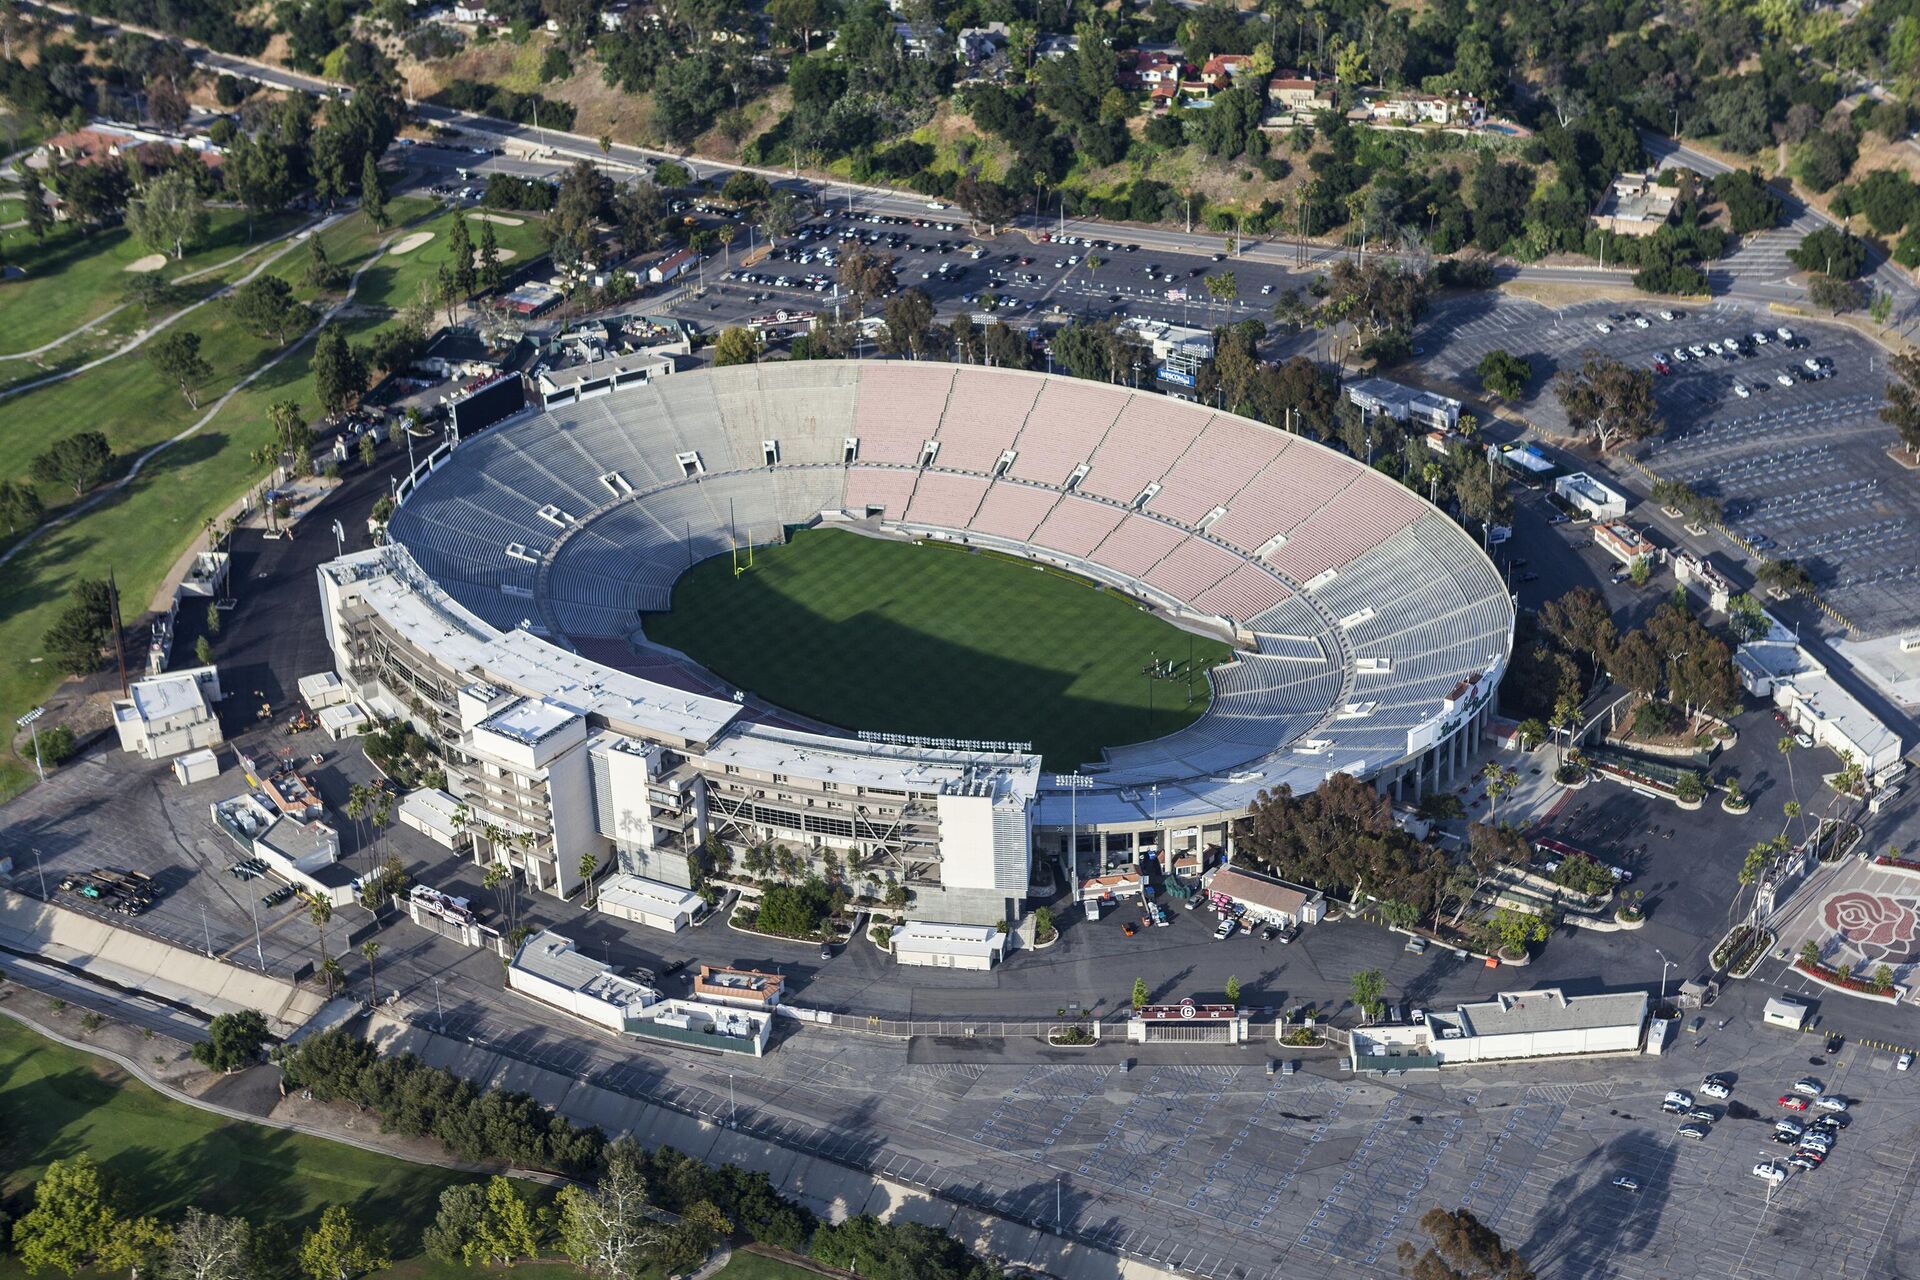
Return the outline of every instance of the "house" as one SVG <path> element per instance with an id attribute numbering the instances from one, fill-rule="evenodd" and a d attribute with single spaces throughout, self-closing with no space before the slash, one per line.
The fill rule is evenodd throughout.
<path id="1" fill-rule="evenodd" d="M 505 20 L 494 15 L 486 5 L 473 3 L 472 0 L 456 0 L 453 9 L 453 20 L 457 23 L 473 25 L 505 26 Z"/>
<path id="2" fill-rule="evenodd" d="M 1466 128 L 1476 127 L 1484 117 L 1484 106 L 1479 99 L 1467 94 L 1437 95 L 1423 92 L 1370 90 L 1365 91 L 1362 103 L 1349 113 L 1349 119 L 1365 124 L 1384 125 L 1417 125 Z"/>
<path id="3" fill-rule="evenodd" d="M 1160 86 L 1176 86 L 1185 73 L 1185 65 L 1176 55 L 1160 50 L 1126 49 L 1117 52 L 1116 84 L 1123 89 L 1135 91 L 1148 91 Z"/>
<path id="4" fill-rule="evenodd" d="M 216 668 L 205 666 L 136 681 L 130 686 L 128 697 L 112 702 L 115 727 L 122 750 L 137 753 L 153 761 L 218 744 L 225 738 L 211 704 L 223 698 Z"/>
<path id="5" fill-rule="evenodd" d="M 957 60 L 970 66 L 977 66 L 989 61 L 1010 42 L 1010 33 L 1006 23 L 994 22 L 982 27 L 971 27 L 960 30 L 956 42 L 955 55 Z"/>
<path id="6" fill-rule="evenodd" d="M 1201 80 L 1218 89 L 1230 88 L 1251 63 L 1251 55 L 1241 54 L 1217 54 L 1208 58 L 1202 66 L 1199 76 Z"/>
<path id="7" fill-rule="evenodd" d="M 1458 427 L 1462 405 L 1458 400 L 1381 378 L 1368 377 L 1354 380 L 1346 385 L 1347 398 L 1360 409 L 1365 419 L 1384 415 L 1401 422 L 1417 422 L 1431 430 L 1450 431 Z"/>
<path id="8" fill-rule="evenodd" d="M 608 32 L 617 32 L 625 26 L 631 6 L 623 0 L 616 0 L 600 10 L 599 19 L 601 28 Z"/>
<path id="9" fill-rule="evenodd" d="M 938 43 L 941 33 L 937 25 L 931 23 L 911 22 L 897 22 L 892 25 L 895 36 L 901 43 L 909 57 L 925 60 L 931 57 Z"/>
<path id="10" fill-rule="evenodd" d="M 1304 115 L 1319 109 L 1324 104 L 1329 104 L 1332 99 L 1331 89 L 1310 76 L 1282 75 L 1270 79 L 1267 86 L 1267 96 L 1271 106 L 1295 115 Z"/>
<path id="11" fill-rule="evenodd" d="M 1603 195 L 1591 218 L 1595 226 L 1618 235 L 1648 236 L 1668 223 L 1677 201 L 1678 189 L 1657 186 L 1654 173 L 1622 173 Z"/>
<path id="12" fill-rule="evenodd" d="M 1079 50 L 1079 40 L 1078 35 L 1050 33 L 1040 37 L 1035 46 L 1034 55 L 1037 60 L 1060 61 Z"/>

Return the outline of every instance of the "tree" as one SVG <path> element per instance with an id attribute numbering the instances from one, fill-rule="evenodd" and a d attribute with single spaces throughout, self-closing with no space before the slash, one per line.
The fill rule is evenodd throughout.
<path id="1" fill-rule="evenodd" d="M 104 1247 L 96 1258 L 96 1266 L 103 1271 L 127 1271 L 131 1280 L 138 1280 L 141 1271 L 155 1267 L 163 1260 L 172 1238 L 172 1232 L 154 1217 L 122 1218 L 114 1226 Z"/>
<path id="2" fill-rule="evenodd" d="M 225 1217 L 189 1207 L 175 1229 L 161 1268 L 164 1280 L 251 1280 L 257 1273 L 254 1266 L 254 1241 L 250 1225 L 243 1219 Z"/>
<path id="3" fill-rule="evenodd" d="M 1449 1210 L 1437 1207 L 1425 1213 L 1418 1223 L 1431 1242 L 1424 1251 L 1417 1250 L 1411 1241 L 1402 1241 L 1397 1250 L 1402 1265 L 1412 1280 L 1534 1280 L 1535 1274 L 1517 1251 L 1507 1248 L 1497 1233 L 1479 1221 L 1469 1209 Z"/>
<path id="4" fill-rule="evenodd" d="M 1385 987 L 1383 973 L 1378 969 L 1365 969 L 1354 973 L 1350 979 L 1350 995 L 1355 1005 L 1359 1007 L 1365 1019 L 1372 1020 L 1378 1017 L 1383 1006 L 1383 998 Z"/>
<path id="5" fill-rule="evenodd" d="M 34 1206 L 13 1225 L 13 1244 L 29 1273 L 51 1266 L 69 1276 L 99 1258 L 108 1247 L 120 1218 L 112 1189 L 90 1155 L 82 1153 L 69 1159 L 52 1161 L 33 1188 Z"/>
<path id="6" fill-rule="evenodd" d="M 1136 978 L 1131 994 L 1132 1008 L 1137 1011 L 1145 1007 L 1150 999 L 1150 992 L 1144 978 Z"/>
<path id="7" fill-rule="evenodd" d="M 477 258 L 477 270 L 479 283 L 482 289 L 491 292 L 500 288 L 504 278 L 494 225 L 490 220 L 482 223 L 480 247 Z"/>
<path id="8" fill-rule="evenodd" d="M 361 176 L 361 210 L 376 229 L 384 232 L 392 222 L 386 206 L 385 191 L 379 175 L 376 155 L 369 149 L 363 160 Z"/>
<path id="9" fill-rule="evenodd" d="M 1515 771 L 1496 764 L 1489 771 L 1486 777 L 1487 793 L 1490 801 L 1489 814 L 1489 821 L 1497 825 L 1498 821 L 1497 811 L 1500 798 L 1516 789 L 1521 781 L 1520 775 Z"/>
<path id="10" fill-rule="evenodd" d="M 590 1189 L 574 1184 L 562 1188 L 557 1197 L 557 1229 L 561 1250 L 580 1267 L 602 1280 L 634 1280 L 647 1271 L 665 1233 L 650 1211 L 647 1183 L 642 1173 L 646 1156 L 631 1137 L 623 1137 L 606 1147 L 603 1173 Z"/>
<path id="11" fill-rule="evenodd" d="M 457 208 L 454 213 L 449 239 L 449 269 L 459 297 L 463 299 L 472 297 L 477 287 L 478 272 L 474 259 L 474 247 L 464 213 Z"/>
<path id="12" fill-rule="evenodd" d="M 128 305 L 136 305 L 142 308 L 143 324 L 151 324 L 154 309 L 174 306 L 182 300 L 182 290 L 168 282 L 160 272 L 142 272 L 131 275 L 121 294 Z"/>
<path id="13" fill-rule="evenodd" d="M 304 326 L 309 314 L 305 305 L 294 298 L 290 284 L 281 277 L 265 273 L 236 289 L 229 299 L 228 306 L 234 315 L 245 327 L 259 336 L 273 338 L 277 343 L 284 344 L 290 333 Z"/>
<path id="14" fill-rule="evenodd" d="M 80 497 L 106 474 L 114 460 L 106 435 L 98 431 L 86 431 L 57 439 L 32 462 L 32 475 L 43 482 L 62 484 L 70 488 L 76 498 Z"/>
<path id="15" fill-rule="evenodd" d="M 1804 236 L 1799 245 L 1787 251 L 1787 259 L 1802 270 L 1821 274 L 1837 280 L 1850 280 L 1859 276 L 1867 263 L 1866 243 L 1846 231 L 1829 226 L 1822 226 Z"/>
<path id="16" fill-rule="evenodd" d="M 362 357 L 349 347 L 344 331 L 337 325 L 330 323 L 321 329 L 312 358 L 312 369 L 316 387 L 325 413 L 334 416 L 344 412 L 356 402 L 365 386 L 367 373 Z"/>
<path id="17" fill-rule="evenodd" d="M 110 586 L 105 580 L 82 580 L 74 589 L 74 597 L 43 636 L 43 646 L 61 671 L 76 676 L 90 675 L 98 666 L 100 653 L 112 631 L 113 611 Z"/>
<path id="18" fill-rule="evenodd" d="M 1488 933 L 1503 952 L 1518 954 L 1524 952 L 1530 943 L 1546 941 L 1550 931 L 1547 921 L 1541 916 L 1530 912 L 1501 907 L 1496 910 L 1488 923 Z"/>
<path id="19" fill-rule="evenodd" d="M 165 380 L 176 383 L 191 407 L 198 409 L 198 387 L 213 374 L 212 366 L 200 355 L 201 339 L 197 333 L 177 330 L 164 334 L 148 348 L 150 361 Z"/>
<path id="20" fill-rule="evenodd" d="M 885 346 L 889 351 L 919 359 L 927 354 L 933 338 L 934 305 L 928 295 L 919 288 L 909 288 L 885 300 L 883 311 L 886 324 Z"/>
<path id="21" fill-rule="evenodd" d="M 1630 633 L 1616 645 L 1609 660 L 1609 666 L 1615 679 L 1630 690 L 1649 699 L 1658 692 L 1661 684 L 1661 660 L 1644 632 L 1636 630 Z"/>
<path id="22" fill-rule="evenodd" d="M 333 916 L 332 903 L 327 898 L 317 897 L 310 902 L 309 917 L 317 931 L 318 945 L 321 958 L 321 968 L 327 979 L 328 999 L 333 997 L 333 978 L 328 966 L 331 962 L 326 943 L 326 929 Z"/>
<path id="23" fill-rule="evenodd" d="M 1803 942 L 1798 955 L 1799 964 L 1808 967 L 1818 967 L 1821 963 L 1821 950 L 1818 942 L 1810 938 Z"/>
<path id="24" fill-rule="evenodd" d="M 1613 648 L 1616 630 L 1605 601 L 1594 589 L 1582 586 L 1546 603 L 1540 613 L 1540 622 L 1543 629 L 1567 648 L 1587 654 L 1593 667 L 1597 670 L 1603 656 Z"/>
<path id="25" fill-rule="evenodd" d="M 270 1035 L 263 1014 L 254 1010 L 243 1010 L 235 1013 L 221 1013 L 212 1019 L 208 1028 L 209 1040 L 197 1042 L 192 1046 L 192 1059 L 211 1070 L 229 1073 L 251 1065 L 259 1060 L 260 1051 Z"/>
<path id="26" fill-rule="evenodd" d="M 30 484 L 0 479 L 0 522 L 4 522 L 9 534 L 37 525 L 44 513 L 44 507 L 36 491 Z"/>
<path id="27" fill-rule="evenodd" d="M 1484 386 L 1492 393 L 1508 400 L 1518 399 L 1524 393 L 1532 375 L 1531 366 L 1526 359 L 1511 354 L 1502 349 L 1496 349 L 1487 354 L 1476 368 Z"/>
<path id="28" fill-rule="evenodd" d="M 310 234 L 308 238 L 309 250 L 307 267 L 304 274 L 307 283 L 316 289 L 331 290 L 339 288 L 348 278 L 344 268 L 332 262 L 325 247 L 324 239 L 318 234 Z"/>
<path id="29" fill-rule="evenodd" d="M 304 1234 L 299 1251 L 300 1267 L 313 1280 L 352 1280 L 356 1277 L 391 1266 L 391 1255 L 382 1232 L 363 1227 L 347 1207 L 336 1205 L 325 1209 L 318 1224 Z"/>
<path id="30" fill-rule="evenodd" d="M 534 1207 L 513 1180 L 499 1174 L 489 1179 L 486 1188 L 486 1211 L 471 1241 L 470 1266 L 476 1259 L 508 1266 L 518 1259 L 532 1257 L 538 1253 L 541 1233 Z"/>
<path id="31" fill-rule="evenodd" d="M 370 938 L 362 942 L 360 950 L 368 964 L 369 976 L 370 1005 L 377 1006 L 379 1002 L 376 961 L 382 945 L 375 939 Z"/>
<path id="32" fill-rule="evenodd" d="M 1885 403 L 1878 413 L 1882 420 L 1894 427 L 1904 448 L 1910 457 L 1920 458 L 1920 354 L 1907 351 L 1891 355 L 1888 360 L 1889 371 L 1893 376 L 1885 386 Z"/>
<path id="33" fill-rule="evenodd" d="M 43 240 L 53 225 L 53 212 L 47 201 L 45 188 L 38 171 L 22 164 L 20 171 L 20 187 L 23 200 L 23 213 L 28 231 L 36 241 Z"/>
<path id="34" fill-rule="evenodd" d="M 1242 991 L 1241 983 L 1236 975 L 1230 975 L 1224 986 L 1224 994 L 1228 1003 L 1237 1006 L 1240 1002 Z"/>
<path id="35" fill-rule="evenodd" d="M 1651 371 L 1631 368 L 1613 358 L 1589 355 L 1578 370 L 1562 371 L 1553 381 L 1554 394 L 1572 422 L 1583 434 L 1590 433 L 1599 451 L 1606 452 L 1620 444 L 1655 436 L 1663 428 L 1654 398 Z"/>
<path id="36" fill-rule="evenodd" d="M 428 1255 L 451 1265 L 470 1266 L 469 1252 L 478 1238 L 487 1208 L 487 1193 L 484 1184 L 462 1183 L 443 1189 L 435 1219 L 422 1233 L 422 1248 Z M 563 1188 L 562 1197 L 573 1187 Z"/>
<path id="37" fill-rule="evenodd" d="M 173 169 L 152 179 L 128 205 L 126 215 L 128 226 L 142 243 L 159 252 L 170 252 L 176 261 L 182 257 L 187 246 L 204 236 L 208 222 L 208 213 L 192 174 L 182 169 Z"/>
<path id="38" fill-rule="evenodd" d="M 754 331 L 740 326 L 732 326 L 722 331 L 715 343 L 715 366 L 721 367 L 758 362 L 761 351 L 760 339 Z"/>

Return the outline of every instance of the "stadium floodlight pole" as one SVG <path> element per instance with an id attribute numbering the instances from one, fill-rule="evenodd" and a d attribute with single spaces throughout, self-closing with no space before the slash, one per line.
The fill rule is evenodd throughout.
<path id="1" fill-rule="evenodd" d="M 1091 788 L 1095 779 L 1075 773 L 1069 774 L 1054 774 L 1053 779 L 1054 786 L 1069 790 L 1070 798 L 1069 866 L 1074 889 L 1077 893 L 1080 881 L 1079 868 L 1079 850 L 1077 834 L 1077 795 L 1079 790 Z"/>
<path id="2" fill-rule="evenodd" d="M 337 550 L 337 555 L 344 555 L 344 530 L 340 520 L 336 518 L 332 523 L 332 529 L 336 536 Z"/>

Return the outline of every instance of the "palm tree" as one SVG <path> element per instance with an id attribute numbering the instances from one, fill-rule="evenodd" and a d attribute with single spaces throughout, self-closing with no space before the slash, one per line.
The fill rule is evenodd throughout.
<path id="1" fill-rule="evenodd" d="M 1422 477 L 1429 485 L 1429 502 L 1437 506 L 1437 484 L 1445 475 L 1444 469 L 1436 463 L 1429 462 L 1422 467 Z"/>
<path id="2" fill-rule="evenodd" d="M 376 968 L 376 959 L 381 949 L 381 945 L 376 939 L 368 939 L 361 944 L 360 951 L 367 961 L 369 969 L 370 1007 L 377 1007 L 379 1003 Z"/>
<path id="3" fill-rule="evenodd" d="M 1516 789 L 1520 781 L 1520 774 L 1503 766 L 1495 765 L 1488 774 L 1487 787 L 1490 804 L 1490 822 L 1497 826 L 1497 808 L 1500 797 Z"/>
<path id="4" fill-rule="evenodd" d="M 320 971 L 327 983 L 327 987 L 330 1000 L 336 987 L 342 984 L 344 979 L 344 971 L 336 958 L 328 957 L 320 967 Z"/>
<path id="5" fill-rule="evenodd" d="M 350 786 L 349 797 L 344 809 L 346 816 L 355 823 L 356 833 L 361 839 L 363 849 L 367 847 L 366 833 L 363 821 L 371 807 L 374 788 L 363 784 L 355 783 Z"/>
<path id="6" fill-rule="evenodd" d="M 334 987 L 334 975 L 337 969 L 327 951 L 326 928 L 333 915 L 332 903 L 326 899 L 315 897 L 311 902 L 309 916 L 317 931 L 321 961 L 320 970 L 327 978 L 328 998 L 332 998 Z"/>
<path id="7" fill-rule="evenodd" d="M 578 868 L 584 885 L 583 904 L 591 909 L 593 905 L 594 883 L 594 874 L 598 867 L 598 860 L 592 852 L 583 852 L 580 858 Z"/>
<path id="8" fill-rule="evenodd" d="M 1797 797 L 1797 785 L 1794 779 L 1792 756 L 1797 746 L 1797 742 L 1792 734 L 1785 734 L 1778 739 L 1777 748 L 1785 758 L 1789 772 L 1790 786 L 1790 792 Z M 1793 808 L 1797 811 L 1797 804 L 1793 804 Z M 1789 814 L 1789 818 L 1794 815 Z"/>

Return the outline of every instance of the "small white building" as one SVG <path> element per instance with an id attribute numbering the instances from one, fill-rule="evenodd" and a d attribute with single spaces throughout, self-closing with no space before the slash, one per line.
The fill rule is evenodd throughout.
<path id="1" fill-rule="evenodd" d="M 1213 905 L 1220 907 L 1236 904 L 1243 906 L 1249 921 L 1288 927 L 1318 923 L 1324 912 L 1324 896 L 1320 891 L 1257 875 L 1233 867 L 1224 867 L 1214 873 L 1205 888 Z"/>
<path id="2" fill-rule="evenodd" d="M 1368 377 L 1353 380 L 1345 385 L 1347 399 L 1360 408 L 1365 419 L 1383 415 L 1400 422 L 1418 423 L 1430 430 L 1451 431 L 1458 427 L 1462 404 L 1458 400 L 1382 378 Z"/>
<path id="3" fill-rule="evenodd" d="M 1687 585 L 1698 585 L 1706 592 L 1711 609 L 1725 613 L 1737 588 L 1703 557 L 1684 552 L 1673 559 L 1676 580 Z"/>
<path id="4" fill-rule="evenodd" d="M 217 669 L 210 665 L 147 678 L 133 683 L 126 698 L 113 700 L 112 709 L 121 749 L 156 760 L 216 745 L 225 740 L 212 704 L 222 698 Z"/>
<path id="5" fill-rule="evenodd" d="M 608 916 L 675 934 L 690 925 L 694 915 L 702 905 L 702 899 L 693 890 L 630 874 L 617 874 L 609 877 L 597 892 L 597 909 Z"/>
<path id="6" fill-rule="evenodd" d="M 531 935 L 516 952 L 508 968 L 509 989 L 621 1034 L 650 1006 L 662 1000 L 659 990 L 620 975 L 609 965 L 580 954 L 572 940 L 547 930 Z"/>
<path id="7" fill-rule="evenodd" d="M 994 927 L 939 922 L 914 921 L 894 929 L 891 940 L 896 960 L 903 965 L 942 967 L 986 971 L 1003 958 L 1007 938 Z"/>
<path id="8" fill-rule="evenodd" d="M 1574 508 L 1583 512 L 1591 519 L 1605 521 L 1622 519 L 1628 513 L 1627 497 L 1584 471 L 1558 477 L 1554 482 L 1554 493 Z"/>
<path id="9" fill-rule="evenodd" d="M 1798 643 L 1796 635 L 1766 613 L 1770 628 L 1768 636 L 1741 645 L 1735 654 L 1735 664 L 1746 692 L 1770 699 L 1795 728 L 1841 757 L 1850 756 L 1861 764 L 1868 786 L 1882 786 L 1904 772 L 1901 736 L 1834 679 L 1823 664 Z"/>
<path id="10" fill-rule="evenodd" d="M 1595 523 L 1592 527 L 1593 542 L 1629 569 L 1639 563 L 1650 561 L 1655 554 L 1655 548 L 1649 540 L 1622 520 L 1615 519 Z"/>
<path id="11" fill-rule="evenodd" d="M 176 779 L 184 786 L 210 780 L 218 776 L 220 769 L 216 753 L 210 748 L 204 748 L 175 757 L 172 766 Z"/>
<path id="12" fill-rule="evenodd" d="M 1763 1013 L 1763 1022 L 1767 1025 L 1783 1027 L 1795 1031 L 1800 1031 L 1808 1016 L 1808 1006 L 1801 1002 L 1780 997 L 1770 997 L 1766 1002 Z"/>
<path id="13" fill-rule="evenodd" d="M 647 278 L 649 282 L 656 285 L 666 283 L 693 268 L 699 260 L 699 256 L 692 248 L 685 248 L 661 258 L 647 268 Z"/>
<path id="14" fill-rule="evenodd" d="M 400 801 L 396 811 L 401 824 L 419 832 L 447 850 L 463 849 L 469 838 L 456 819 L 461 802 L 446 791 L 432 788 L 420 788 L 409 793 Z"/>
<path id="15" fill-rule="evenodd" d="M 317 713 L 327 708 L 349 702 L 352 695 L 336 672 L 328 670 L 301 677 L 296 684 L 299 695 L 308 708 Z"/>
<path id="16" fill-rule="evenodd" d="M 1652 1001 L 1645 991 L 1568 997 L 1559 987 L 1531 991 L 1501 993 L 1488 1000 L 1461 1005 L 1450 1011 L 1428 1013 L 1426 1024 L 1431 1052 L 1447 1063 L 1602 1053 L 1638 1052 Z"/>

